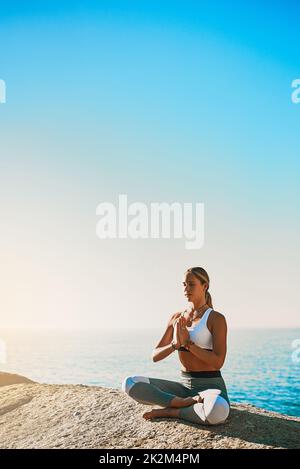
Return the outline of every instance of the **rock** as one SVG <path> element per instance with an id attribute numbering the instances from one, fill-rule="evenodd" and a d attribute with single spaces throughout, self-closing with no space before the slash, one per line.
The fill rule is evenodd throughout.
<path id="1" fill-rule="evenodd" d="M 0 372 L 0 386 L 5 386 L 14 384 L 27 383 L 34 383 L 34 381 L 20 375 L 3 372 Z"/>
<path id="2" fill-rule="evenodd" d="M 229 418 L 225 424 L 212 427 L 197 425 L 178 419 L 161 418 L 156 420 L 145 420 L 142 416 L 145 411 L 157 406 L 148 406 L 137 403 L 120 390 L 95 386 L 38 384 L 17 375 L 0 374 L 3 383 L 0 392 L 0 448 L 7 448 L 168 448 L 172 449 L 237 448 L 300 448 L 300 418 L 288 416 L 266 411 L 247 404 L 233 404 Z"/>

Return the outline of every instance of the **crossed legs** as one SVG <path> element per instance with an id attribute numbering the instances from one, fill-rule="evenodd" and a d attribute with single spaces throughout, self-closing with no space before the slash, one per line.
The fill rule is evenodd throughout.
<path id="1" fill-rule="evenodd" d="M 191 396 L 191 391 L 182 384 L 178 382 L 142 376 L 127 376 L 122 383 L 122 390 L 138 402 L 151 405 L 156 404 L 165 408 L 161 409 L 154 409 L 149 412 L 145 412 L 142 416 L 146 419 L 162 417 L 179 418 L 190 421 L 194 423 L 209 424 L 216 424 L 224 422 L 229 414 L 229 405 L 227 401 L 219 395 L 221 391 L 214 389 L 207 390 L 196 396 Z"/>

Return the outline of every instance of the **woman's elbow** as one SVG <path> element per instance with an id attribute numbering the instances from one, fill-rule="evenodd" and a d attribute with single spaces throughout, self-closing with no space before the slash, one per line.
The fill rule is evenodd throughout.
<path id="1" fill-rule="evenodd" d="M 165 357 L 162 352 L 161 350 L 155 349 L 152 354 L 152 360 L 153 362 L 157 362 L 165 358 Z"/>
<path id="2" fill-rule="evenodd" d="M 151 356 L 151 358 L 153 362 L 157 362 L 158 361 L 157 357 L 157 353 L 156 350 L 154 350 Z"/>
<path id="3" fill-rule="evenodd" d="M 214 364 L 216 369 L 221 369 L 224 363 L 225 359 L 225 357 L 221 356 L 216 356 L 215 361 L 215 363 Z"/>

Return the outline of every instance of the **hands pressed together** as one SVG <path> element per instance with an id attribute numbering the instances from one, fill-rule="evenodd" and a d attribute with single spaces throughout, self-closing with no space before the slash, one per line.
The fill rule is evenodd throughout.
<path id="1" fill-rule="evenodd" d="M 187 322 L 186 318 L 182 315 L 174 321 L 174 334 L 173 339 L 175 343 L 175 345 L 179 347 L 185 343 L 186 341 L 190 339 L 190 336 L 186 326 Z"/>

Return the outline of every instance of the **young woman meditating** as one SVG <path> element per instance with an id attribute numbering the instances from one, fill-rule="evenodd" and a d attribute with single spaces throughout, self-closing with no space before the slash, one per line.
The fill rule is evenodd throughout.
<path id="1" fill-rule="evenodd" d="M 210 425 L 223 423 L 228 417 L 230 410 L 230 404 L 225 383 L 222 377 L 220 370 L 224 363 L 226 352 L 227 327 L 225 317 L 220 313 L 213 310 L 211 297 L 208 291 L 210 281 L 207 272 L 201 267 L 188 268 L 185 274 L 183 283 L 184 293 L 192 307 L 184 312 L 177 312 L 170 317 L 166 330 L 153 352 L 153 361 L 156 362 L 165 358 L 176 350 L 182 365 L 180 382 L 142 376 L 127 376 L 122 383 L 122 390 L 138 402 L 151 405 L 155 404 L 165 408 L 152 410 L 143 414 L 144 419 L 152 419 L 160 417 L 179 418 L 195 423 Z"/>

